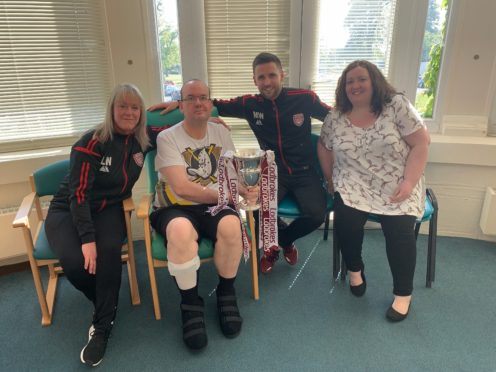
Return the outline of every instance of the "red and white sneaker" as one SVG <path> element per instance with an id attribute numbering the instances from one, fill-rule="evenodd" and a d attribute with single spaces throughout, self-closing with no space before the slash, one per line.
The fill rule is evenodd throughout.
<path id="1" fill-rule="evenodd" d="M 288 246 L 282 247 L 284 257 L 288 264 L 293 265 L 295 265 L 298 261 L 298 250 L 294 243 L 292 243 Z"/>
<path id="2" fill-rule="evenodd" d="M 260 263 L 260 268 L 262 273 L 266 274 L 270 272 L 275 264 L 279 257 L 279 250 L 273 249 L 272 249 L 268 252 L 264 252 L 264 253 L 261 258 Z"/>

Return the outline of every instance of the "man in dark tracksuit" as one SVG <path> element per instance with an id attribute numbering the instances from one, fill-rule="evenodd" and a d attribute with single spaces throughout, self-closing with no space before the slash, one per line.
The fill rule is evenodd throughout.
<path id="1" fill-rule="evenodd" d="M 261 149 L 274 151 L 278 170 L 278 200 L 281 201 L 287 193 L 291 193 L 297 202 L 302 215 L 285 228 L 279 231 L 279 246 L 282 247 L 284 256 L 287 262 L 292 265 L 297 264 L 298 252 L 294 244 L 295 240 L 311 232 L 321 225 L 325 218 L 326 208 L 326 197 L 322 181 L 313 166 L 314 152 L 311 140 L 311 116 L 322 121 L 331 108 L 322 102 L 313 91 L 281 87 L 284 74 L 279 57 L 269 53 L 261 53 L 253 60 L 253 79 L 261 94 L 247 95 L 228 100 L 213 100 L 221 116 L 241 118 L 247 120 L 259 143 Z M 279 251 L 275 250 L 264 254 L 261 260 L 261 272 L 266 273 L 270 272 L 279 255 Z"/>

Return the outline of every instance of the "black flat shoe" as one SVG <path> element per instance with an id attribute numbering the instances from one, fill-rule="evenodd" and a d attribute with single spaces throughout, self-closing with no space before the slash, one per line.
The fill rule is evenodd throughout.
<path id="1" fill-rule="evenodd" d="M 386 317 L 389 321 L 394 322 L 399 322 L 405 320 L 408 315 L 411 306 L 411 302 L 408 309 L 408 310 L 406 314 L 402 314 L 395 310 L 392 306 L 392 305 L 389 307 L 386 313 Z"/>
<path id="2" fill-rule="evenodd" d="M 357 286 L 352 286 L 350 283 L 350 290 L 353 295 L 357 297 L 360 297 L 364 295 L 366 291 L 366 279 L 364 275 L 364 269 L 362 268 L 361 272 L 360 272 L 363 283 Z"/>

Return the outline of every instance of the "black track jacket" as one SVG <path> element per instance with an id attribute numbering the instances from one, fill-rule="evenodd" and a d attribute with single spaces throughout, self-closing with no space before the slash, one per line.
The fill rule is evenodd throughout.
<path id="1" fill-rule="evenodd" d="M 156 147 L 156 138 L 159 131 L 167 128 L 147 127 L 151 145 L 144 153 L 134 135 L 121 135 L 114 133 L 112 140 L 102 143 L 93 138 L 94 130 L 85 134 L 72 146 L 70 160 L 70 171 L 62 183 L 58 192 L 53 198 L 50 208 L 70 209 L 74 223 L 78 231 L 82 244 L 95 241 L 95 231 L 91 215 L 103 210 L 107 206 L 119 203 L 131 196 L 131 190 L 138 179 L 143 166 L 145 154 Z"/>
<path id="2" fill-rule="evenodd" d="M 241 118 L 247 120 L 259 143 L 261 149 L 274 151 L 279 172 L 284 171 L 290 174 L 303 170 L 309 169 L 313 162 L 314 152 L 311 141 L 311 117 L 323 121 L 331 108 L 322 102 L 314 91 L 290 88 L 283 88 L 278 97 L 274 100 L 265 99 L 261 94 L 242 96 L 228 100 L 213 100 L 221 116 Z"/>

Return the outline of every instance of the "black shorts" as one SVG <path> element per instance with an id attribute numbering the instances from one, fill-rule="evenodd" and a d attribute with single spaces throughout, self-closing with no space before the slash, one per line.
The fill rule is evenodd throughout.
<path id="1" fill-rule="evenodd" d="M 207 209 L 216 205 L 210 205 L 200 204 L 202 205 L 177 206 L 173 206 L 157 209 L 150 214 L 150 222 L 153 228 L 163 236 L 167 245 L 167 241 L 165 233 L 168 224 L 173 218 L 183 217 L 189 220 L 192 224 L 200 238 L 207 238 L 211 240 L 215 243 L 218 223 L 224 217 L 230 215 L 239 216 L 235 210 L 234 207 L 223 209 L 214 216 L 207 212 Z"/>

